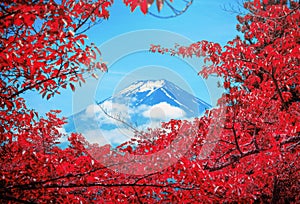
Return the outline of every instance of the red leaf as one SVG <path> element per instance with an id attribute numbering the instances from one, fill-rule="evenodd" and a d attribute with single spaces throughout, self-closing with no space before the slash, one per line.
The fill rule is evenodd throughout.
<path id="1" fill-rule="evenodd" d="M 160 12 L 163 6 L 164 2 L 164 0 L 156 0 L 156 3 L 158 11 Z"/>
<path id="2" fill-rule="evenodd" d="M 143 0 L 140 4 L 140 8 L 143 13 L 146 14 L 148 11 L 148 5 L 147 0 Z"/>
<path id="3" fill-rule="evenodd" d="M 81 37 L 80 41 L 83 46 L 84 44 L 84 39 L 82 38 Z"/>
<path id="4" fill-rule="evenodd" d="M 47 96 L 47 100 L 49 100 L 51 98 L 51 94 L 48 94 Z"/>
<path id="5" fill-rule="evenodd" d="M 94 47 L 99 54 L 100 56 L 101 54 L 101 52 L 97 46 Z"/>
<path id="6" fill-rule="evenodd" d="M 105 63 L 101 63 L 101 67 L 102 71 L 107 72 L 108 70 L 107 65 Z"/>
<path id="7" fill-rule="evenodd" d="M 69 84 L 72 91 L 74 92 L 75 90 L 75 86 L 74 85 L 70 83 L 71 84 Z"/>

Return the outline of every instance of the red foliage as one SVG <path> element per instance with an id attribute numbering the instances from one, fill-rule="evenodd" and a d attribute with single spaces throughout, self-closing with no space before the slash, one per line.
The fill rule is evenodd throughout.
<path id="1" fill-rule="evenodd" d="M 158 11 L 161 11 L 162 7 L 163 9 L 164 1 L 166 0 L 123 0 L 125 4 L 130 6 L 132 12 L 139 6 L 141 11 L 145 14 L 148 12 L 148 8 L 156 1 L 156 6 Z M 172 3 L 172 0 L 171 1 Z"/>
<path id="2" fill-rule="evenodd" d="M 226 90 L 219 102 L 219 108 L 212 110 L 213 114 L 220 109 L 226 109 L 226 115 L 222 122 L 218 124 L 215 120 L 212 125 L 222 127 L 222 132 L 214 150 L 204 162 L 200 162 L 204 169 L 214 173 L 211 179 L 218 183 L 215 191 L 222 190 L 221 201 L 238 201 L 258 199 L 265 202 L 294 202 L 299 201 L 300 178 L 299 169 L 300 119 L 299 58 L 300 54 L 299 35 L 300 31 L 298 21 L 300 16 L 299 4 L 292 0 L 289 5 L 283 1 L 265 2 L 255 1 L 254 3 L 246 2 L 244 7 L 252 12 L 244 16 L 237 16 L 240 24 L 236 27 L 243 33 L 243 37 L 237 37 L 228 43 L 223 48 L 218 44 L 205 41 L 198 42 L 188 46 L 178 46 L 173 49 L 167 49 L 152 45 L 151 51 L 186 57 L 202 57 L 210 65 L 204 66 L 200 74 L 206 78 L 211 74 L 216 74 L 224 78 L 223 85 Z M 207 193 L 214 193 L 205 188 Z"/>
<path id="3" fill-rule="evenodd" d="M 68 83 L 74 91 L 74 82 L 84 82 L 83 73 L 90 73 L 97 69 L 104 70 L 103 67 L 96 66 L 96 59 L 100 52 L 94 45 L 85 45 L 85 40 L 87 37 L 83 32 L 90 27 L 97 20 L 108 17 L 107 7 L 111 5 L 111 1 L 107 0 L 93 2 L 85 0 L 79 1 L 62 1 L 61 5 L 53 1 L 46 2 L 42 1 L 27 2 L 19 1 L 6 1 L 1 4 L 0 24 L 1 42 L 0 64 L 1 68 L 1 77 L 6 80 L 1 80 L 0 107 L 9 110 L 15 106 L 19 95 L 28 90 L 36 90 L 48 99 L 58 92 L 59 87 L 66 88 Z"/>
<path id="4" fill-rule="evenodd" d="M 48 98 L 56 94 L 60 87 L 75 89 L 74 82 L 84 82 L 83 73 L 93 74 L 94 69 L 107 70 L 106 65 L 96 60 L 100 52 L 94 45 L 84 45 L 86 36 L 82 32 L 99 19 L 108 17 L 107 7 L 111 1 L 79 1 L 62 1 L 62 3 L 38 1 L 31 3 L 17 1 L 1 3 L 0 26 L 1 40 L 0 118 L 0 201 L 7 203 L 47 203 L 51 201 L 61 203 L 116 203 L 127 202 L 152 203 L 157 202 L 194 203 L 263 202 L 268 203 L 299 202 L 300 186 L 300 157 L 299 56 L 299 3 L 292 1 L 288 4 L 283 1 L 264 1 L 246 2 L 244 6 L 250 11 L 246 16 L 238 16 L 238 28 L 244 35 L 231 40 L 222 48 L 219 44 L 203 41 L 187 46 L 178 46 L 173 49 L 165 49 L 158 46 L 152 46 L 151 50 L 186 57 L 204 57 L 208 62 L 201 72 L 205 78 L 214 73 L 223 77 L 226 91 L 220 99 L 218 107 L 206 112 L 205 116 L 192 122 L 172 120 L 158 129 L 136 134 L 137 137 L 113 150 L 109 145 L 100 147 L 85 141 L 83 136 L 76 134 L 69 135 L 70 146 L 64 150 L 57 147 L 58 139 L 64 135 L 57 130 L 66 122 L 55 115 L 60 111 L 52 111 L 42 118 L 34 110 L 29 110 L 20 95 L 28 90 L 36 90 Z M 144 1 L 125 1 L 133 7 L 137 5 L 129 2 L 140 3 Z"/>

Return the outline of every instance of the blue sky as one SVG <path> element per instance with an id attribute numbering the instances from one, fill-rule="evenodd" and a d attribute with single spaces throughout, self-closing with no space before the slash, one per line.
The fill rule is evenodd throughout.
<path id="1" fill-rule="evenodd" d="M 235 15 L 222 10 L 222 6 L 235 3 L 231 0 L 196 0 L 184 14 L 175 18 L 166 19 L 162 19 L 147 15 L 142 14 L 138 8 L 134 13 L 119 0 L 117 0 L 110 9 L 110 17 L 109 19 L 94 27 L 86 33 L 90 42 L 93 42 L 101 48 L 103 61 L 107 62 L 109 69 L 108 73 L 98 73 L 99 79 L 88 79 L 86 84 L 81 87 L 78 87 L 74 94 L 71 90 L 62 90 L 60 95 L 58 95 L 48 101 L 41 98 L 41 96 L 34 92 L 29 92 L 24 95 L 29 107 L 35 109 L 41 113 L 44 113 L 52 109 L 58 109 L 62 110 L 62 115 L 68 116 L 81 110 L 96 100 L 100 101 L 105 99 L 124 87 L 137 80 L 144 79 L 158 79 L 163 78 L 173 82 L 200 98 L 212 104 L 216 101 L 220 92 L 216 87 L 216 78 L 208 81 L 202 79 L 197 74 L 201 67 L 201 60 L 196 59 L 188 60 L 182 60 L 181 58 L 149 53 L 148 50 L 151 44 L 158 44 L 168 47 L 172 47 L 176 42 L 184 45 L 201 40 L 205 40 L 217 42 L 223 45 L 238 34 L 235 29 L 237 21 Z"/>

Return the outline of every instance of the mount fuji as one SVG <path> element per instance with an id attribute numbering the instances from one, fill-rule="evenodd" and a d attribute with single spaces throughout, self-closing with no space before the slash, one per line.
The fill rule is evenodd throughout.
<path id="1" fill-rule="evenodd" d="M 159 126 L 161 122 L 165 122 L 171 119 L 187 119 L 201 116 L 205 111 L 207 109 L 211 108 L 211 105 L 187 92 L 170 81 L 164 80 L 146 80 L 144 81 L 138 81 L 132 84 L 120 91 L 116 94 L 104 100 L 91 105 L 77 114 L 75 114 L 68 118 L 68 123 L 65 127 L 66 132 L 79 132 L 86 136 L 84 137 L 89 137 L 91 141 L 95 141 L 95 134 L 99 135 L 100 134 L 112 143 L 118 144 L 127 140 L 134 135 L 128 129 L 120 120 L 125 122 L 131 126 L 139 130 L 145 129 L 148 127 L 154 128 Z"/>

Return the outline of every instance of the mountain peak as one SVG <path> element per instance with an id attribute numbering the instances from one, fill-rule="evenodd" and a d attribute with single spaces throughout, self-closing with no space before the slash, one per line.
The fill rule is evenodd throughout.
<path id="1" fill-rule="evenodd" d="M 152 106 L 165 102 L 172 106 L 182 108 L 187 115 L 191 117 L 203 113 L 205 109 L 212 107 L 205 102 L 186 91 L 179 87 L 175 84 L 171 82 L 164 79 L 158 80 L 140 80 L 133 83 L 119 92 L 117 94 L 102 102 L 109 101 L 112 103 L 121 104 L 125 104 L 131 108 L 135 107 L 136 108 L 142 105 Z"/>
<path id="2" fill-rule="evenodd" d="M 139 92 L 145 92 L 149 91 L 152 92 L 162 87 L 166 84 L 166 80 L 160 79 L 162 80 L 140 80 L 132 84 L 118 93 L 118 94 L 122 95 L 126 95 Z"/>

